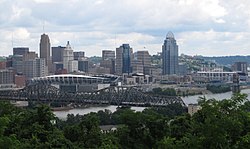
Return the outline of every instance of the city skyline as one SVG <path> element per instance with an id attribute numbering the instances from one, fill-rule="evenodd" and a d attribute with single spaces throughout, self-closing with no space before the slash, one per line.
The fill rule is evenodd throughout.
<path id="1" fill-rule="evenodd" d="M 135 52 L 146 48 L 151 55 L 161 51 L 161 46 L 168 31 L 172 31 L 174 34 L 179 46 L 179 53 L 194 55 L 216 56 L 225 55 L 249 55 L 248 49 L 250 46 L 250 22 L 249 11 L 250 2 L 241 0 L 233 0 L 229 2 L 225 0 L 206 0 L 202 1 L 190 0 L 160 0 L 156 2 L 152 0 L 147 0 L 136 2 L 131 0 L 123 1 L 106 0 L 90 1 L 82 1 L 74 0 L 65 2 L 57 0 L 46 0 L 12 1 L 0 0 L 1 7 L 0 20 L 0 55 L 8 56 L 12 53 L 12 47 L 29 47 L 30 51 L 34 51 L 39 54 L 39 44 L 40 36 L 44 33 L 49 35 L 52 47 L 63 46 L 69 41 L 75 51 L 85 51 L 87 56 L 101 56 L 101 51 L 105 49 L 115 50 L 116 48 L 125 43 L 130 44 L 133 48 Z"/>

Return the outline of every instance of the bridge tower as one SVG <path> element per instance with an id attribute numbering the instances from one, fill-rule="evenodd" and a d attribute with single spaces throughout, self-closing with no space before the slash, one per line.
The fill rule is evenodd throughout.
<path id="1" fill-rule="evenodd" d="M 234 75 L 233 73 L 233 80 L 232 91 L 235 95 L 235 93 L 240 93 L 240 89 L 239 80 L 239 76 L 236 72 Z"/>

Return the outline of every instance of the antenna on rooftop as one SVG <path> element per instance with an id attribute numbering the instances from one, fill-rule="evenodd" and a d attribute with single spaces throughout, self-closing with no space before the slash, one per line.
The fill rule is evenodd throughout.
<path id="1" fill-rule="evenodd" d="M 117 47 L 116 40 L 116 32 L 115 35 L 115 49 Z"/>
<path id="2" fill-rule="evenodd" d="M 44 30 L 45 25 L 45 21 L 43 21 L 43 33 L 45 33 L 45 28 Z"/>
<path id="3" fill-rule="evenodd" d="M 13 31 L 12 34 L 12 41 L 11 39 L 12 45 L 12 50 L 13 48 Z"/>

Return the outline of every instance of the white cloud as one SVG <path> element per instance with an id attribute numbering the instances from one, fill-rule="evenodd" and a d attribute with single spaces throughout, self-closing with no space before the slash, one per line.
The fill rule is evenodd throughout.
<path id="1" fill-rule="evenodd" d="M 4 0 L 0 0 L 0 49 L 12 49 L 11 40 L 13 32 L 15 46 L 21 46 L 25 45 L 38 52 L 39 42 L 40 35 L 43 33 L 43 22 L 45 22 L 45 32 L 49 34 L 52 46 L 65 45 L 69 39 L 76 50 L 85 50 L 88 55 L 101 55 L 101 49 L 114 49 L 124 43 L 128 43 L 135 49 L 141 49 L 146 46 L 151 54 L 161 51 L 161 46 L 168 31 L 172 29 L 180 46 L 181 53 L 215 55 L 222 55 L 226 53 L 233 54 L 241 52 L 237 54 L 248 54 L 246 51 L 250 45 L 249 41 L 250 21 L 250 1 L 242 0 L 165 0 L 144 0 L 140 1 L 130 0 L 123 1 L 111 0 L 88 0 L 90 1 L 74 0 L 63 1 L 55 0 L 43 0 L 21 1 L 16 0 L 10 1 Z M 8 54 L 11 50 L 0 51 L 0 54 Z"/>

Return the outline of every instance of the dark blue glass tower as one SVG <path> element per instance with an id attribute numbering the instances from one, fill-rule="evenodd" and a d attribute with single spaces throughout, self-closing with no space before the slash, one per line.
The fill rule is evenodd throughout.
<path id="1" fill-rule="evenodd" d="M 178 74 L 178 44 L 177 46 L 176 41 L 172 32 L 168 32 L 168 33 L 165 40 L 164 39 L 164 43 L 162 47 L 162 67 L 163 65 L 162 74 L 165 75 L 169 75 Z"/>
<path id="2" fill-rule="evenodd" d="M 122 45 L 118 48 L 116 48 L 116 72 L 117 74 L 130 73 L 132 72 L 131 62 L 133 50 L 132 49 L 129 45 L 130 44 L 124 44 Z"/>
<path id="3" fill-rule="evenodd" d="M 129 44 L 123 44 L 122 47 L 123 47 L 122 60 L 122 72 L 125 73 L 130 73 L 132 72 L 131 67 L 131 52 Z"/>

